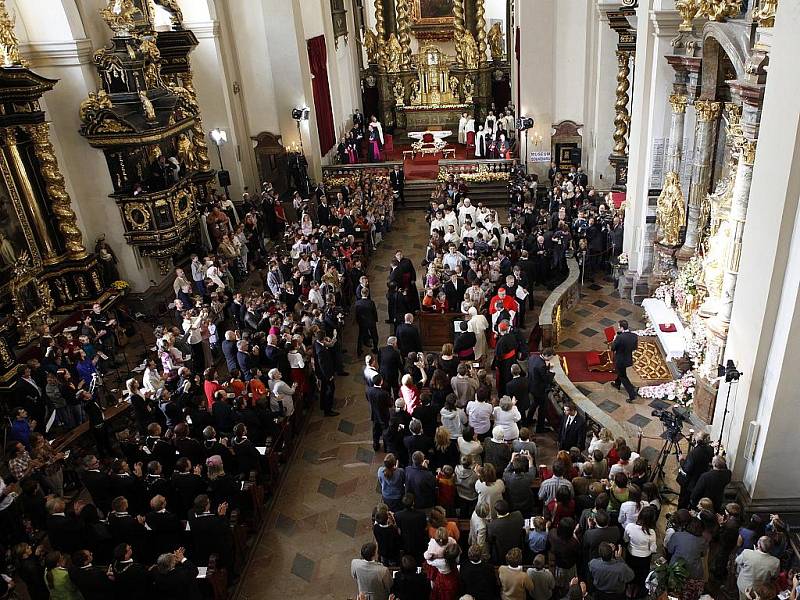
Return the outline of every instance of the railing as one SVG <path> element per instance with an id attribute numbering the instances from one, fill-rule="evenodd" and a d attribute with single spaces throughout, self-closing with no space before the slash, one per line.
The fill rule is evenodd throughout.
<path id="1" fill-rule="evenodd" d="M 518 163 L 517 159 L 481 159 L 477 160 L 440 160 L 438 163 L 440 172 L 448 175 L 461 176 L 474 174 L 491 173 L 499 173 L 509 174 Z"/>
<path id="2" fill-rule="evenodd" d="M 366 163 L 343 165 L 330 165 L 322 167 L 323 180 L 327 186 L 338 186 L 345 184 L 355 183 L 360 184 L 366 179 L 377 180 L 388 178 L 395 165 L 402 167 L 403 161 L 388 161 L 379 163 Z"/>
<path id="3" fill-rule="evenodd" d="M 567 262 L 568 274 L 565 280 L 553 290 L 543 304 L 539 316 L 539 325 L 542 330 L 542 347 L 548 347 L 557 348 L 559 341 L 561 329 L 561 321 L 563 313 L 575 306 L 579 300 L 578 295 L 580 270 L 575 258 L 569 258 Z"/>

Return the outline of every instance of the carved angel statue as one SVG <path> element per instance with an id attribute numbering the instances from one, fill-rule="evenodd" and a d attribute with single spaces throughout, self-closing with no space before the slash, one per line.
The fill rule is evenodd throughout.
<path id="1" fill-rule="evenodd" d="M 7 67 L 24 64 L 19 52 L 18 40 L 14 31 L 14 20 L 8 14 L 6 10 L 4 1 L 0 1 L 0 66 Z"/>
<path id="2" fill-rule="evenodd" d="M 496 61 L 501 60 L 504 56 L 503 34 L 500 22 L 496 22 L 490 29 L 487 36 L 488 38 L 492 59 Z"/>
<path id="3" fill-rule="evenodd" d="M 152 103 L 148 97 L 145 91 L 139 91 L 139 96 L 146 119 L 149 122 L 154 122 L 156 119 L 156 113 L 154 107 Z"/>
<path id="4" fill-rule="evenodd" d="M 86 123 L 91 120 L 95 119 L 101 110 L 106 109 L 110 109 L 113 105 L 111 100 L 105 90 L 100 90 L 96 93 L 90 92 L 88 97 L 81 102 L 79 110 L 79 117 L 82 123 Z"/>
<path id="5" fill-rule="evenodd" d="M 396 35 L 393 32 L 389 37 L 387 44 L 386 69 L 388 72 L 393 73 L 399 72 L 402 59 L 402 49 Z"/>
<path id="6" fill-rule="evenodd" d="M 194 151 L 192 142 L 186 134 L 179 134 L 177 142 L 177 157 L 179 162 L 185 167 L 187 172 L 190 171 L 198 170 L 197 160 Z"/>
<path id="7" fill-rule="evenodd" d="M 397 106 L 404 106 L 404 101 L 405 89 L 403 83 L 400 79 L 397 79 L 394 84 L 393 89 L 393 93 L 395 100 Z"/>
<path id="8" fill-rule="evenodd" d="M 108 6 L 100 11 L 101 16 L 115 33 L 128 34 L 135 27 L 134 16 L 139 10 L 135 5 L 132 0 L 108 0 Z"/>
<path id="9" fill-rule="evenodd" d="M 467 76 L 464 80 L 462 88 L 463 88 L 464 98 L 465 103 L 473 103 L 474 86 L 471 77 Z"/>
<path id="10" fill-rule="evenodd" d="M 464 58 L 464 67 L 470 69 L 476 69 L 478 66 L 478 60 L 479 52 L 477 43 L 473 35 L 468 32 L 464 32 L 462 39 L 462 54 Z"/>
<path id="11" fill-rule="evenodd" d="M 419 81 L 413 81 L 411 86 L 410 99 L 410 105 L 419 105 L 421 101 L 420 94 L 420 85 Z"/>
<path id="12" fill-rule="evenodd" d="M 173 24 L 177 30 L 182 28 L 183 16 L 182 11 L 178 4 L 177 0 L 154 0 L 156 4 L 162 7 L 169 13 L 172 24 Z"/>
<path id="13" fill-rule="evenodd" d="M 704 307 L 715 309 L 708 312 L 714 312 L 716 308 L 715 303 L 721 298 L 727 254 L 731 235 L 731 229 L 729 221 L 723 221 L 716 234 L 709 238 L 707 250 L 702 262 L 703 270 L 703 279 L 708 295 L 709 302 L 704 303 Z"/>
<path id="14" fill-rule="evenodd" d="M 448 85 L 449 89 L 454 96 L 458 98 L 459 84 L 458 78 L 454 75 L 451 75 L 448 81 Z"/>
<path id="15" fill-rule="evenodd" d="M 675 171 L 671 171 L 666 174 L 663 188 L 657 203 L 656 227 L 657 237 L 660 237 L 659 244 L 674 247 L 680 245 L 680 229 L 684 224 L 686 215 L 684 201 L 680 186 L 679 176 Z"/>
<path id="16" fill-rule="evenodd" d="M 374 64 L 378 62 L 379 56 L 379 41 L 377 35 L 372 30 L 368 28 L 364 30 L 364 39 L 363 44 L 367 54 L 369 64 Z"/>

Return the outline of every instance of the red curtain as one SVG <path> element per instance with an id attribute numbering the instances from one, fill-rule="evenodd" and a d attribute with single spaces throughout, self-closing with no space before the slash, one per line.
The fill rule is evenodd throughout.
<path id="1" fill-rule="evenodd" d="M 324 34 L 307 40 L 308 54 L 312 79 L 314 103 L 321 154 L 325 155 L 335 144 L 335 132 L 327 65 L 327 53 Z"/>

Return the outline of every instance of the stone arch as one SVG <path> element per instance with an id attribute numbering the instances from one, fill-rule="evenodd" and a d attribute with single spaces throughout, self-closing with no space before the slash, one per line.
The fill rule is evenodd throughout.
<path id="1" fill-rule="evenodd" d="M 746 30 L 726 23 L 708 22 L 703 28 L 702 78 L 701 98 L 712 100 L 716 99 L 721 66 L 728 60 L 735 72 L 735 79 L 744 80 L 746 76 L 746 66 L 750 53 L 750 38 Z"/>

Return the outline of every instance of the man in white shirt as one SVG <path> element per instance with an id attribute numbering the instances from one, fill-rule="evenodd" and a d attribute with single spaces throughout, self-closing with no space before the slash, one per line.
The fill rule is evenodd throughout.
<path id="1" fill-rule="evenodd" d="M 447 267 L 451 271 L 455 271 L 457 266 L 461 265 L 466 259 L 463 254 L 457 251 L 455 245 L 451 244 L 449 247 L 449 251 L 444 255 L 443 262 Z"/>

